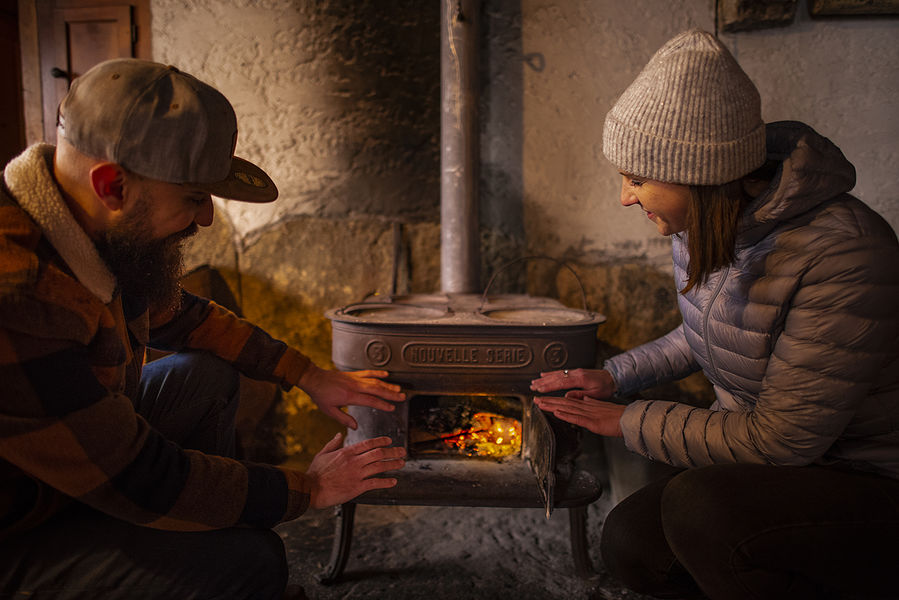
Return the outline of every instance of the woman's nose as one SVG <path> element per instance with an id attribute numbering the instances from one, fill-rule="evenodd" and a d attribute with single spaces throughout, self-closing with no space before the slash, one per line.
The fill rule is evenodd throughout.
<path id="1" fill-rule="evenodd" d="M 639 202 L 638 198 L 636 196 L 628 187 L 626 181 L 623 180 L 622 183 L 620 195 L 620 202 L 624 207 L 630 206 Z"/>

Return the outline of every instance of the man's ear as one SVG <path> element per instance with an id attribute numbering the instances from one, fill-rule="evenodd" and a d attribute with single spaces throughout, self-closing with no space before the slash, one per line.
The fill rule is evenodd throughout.
<path id="1" fill-rule="evenodd" d="M 125 173 L 121 166 L 111 162 L 102 162 L 93 166 L 89 173 L 91 186 L 98 199 L 110 210 L 114 211 L 121 210 L 123 205 L 123 194 Z"/>

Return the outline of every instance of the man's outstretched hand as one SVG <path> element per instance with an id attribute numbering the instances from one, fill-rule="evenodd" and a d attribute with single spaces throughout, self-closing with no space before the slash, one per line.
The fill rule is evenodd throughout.
<path id="1" fill-rule="evenodd" d="M 319 509 L 344 503 L 369 490 L 393 487 L 398 481 L 394 478 L 379 478 L 374 476 L 385 472 L 402 468 L 405 463 L 405 449 L 401 447 L 391 447 L 392 441 L 389 437 L 379 437 L 366 440 L 342 448 L 342 434 L 337 434 L 314 457 L 306 473 L 311 481 L 310 504 L 312 508 Z"/>
<path id="2" fill-rule="evenodd" d="M 340 408 L 351 405 L 366 406 L 385 411 L 393 411 L 396 407 L 391 403 L 405 400 L 405 395 L 400 390 L 400 386 L 386 382 L 380 379 L 389 375 L 388 371 L 368 370 L 349 372 L 326 370 L 312 364 L 300 380 L 299 385 L 323 412 L 348 428 L 356 430 L 357 425 L 354 419 Z"/>

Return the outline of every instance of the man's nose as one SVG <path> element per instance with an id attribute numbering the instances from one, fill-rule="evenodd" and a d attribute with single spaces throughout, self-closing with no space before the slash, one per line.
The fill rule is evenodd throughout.
<path id="1" fill-rule="evenodd" d="M 209 226 L 213 223 L 214 209 L 214 205 L 211 196 L 207 195 L 203 203 L 198 206 L 195 216 L 194 221 L 198 226 Z"/>

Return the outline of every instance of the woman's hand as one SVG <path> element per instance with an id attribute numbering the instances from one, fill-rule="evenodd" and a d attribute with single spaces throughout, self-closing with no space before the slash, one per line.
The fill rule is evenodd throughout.
<path id="1" fill-rule="evenodd" d="M 399 469 L 404 466 L 405 449 L 399 446 L 390 447 L 392 440 L 388 437 L 373 438 L 342 448 L 342 434 L 337 434 L 314 457 L 306 473 L 311 483 L 310 498 L 311 507 L 317 509 L 333 506 L 347 502 L 369 490 L 393 487 L 397 483 L 395 478 L 372 477 L 387 471 Z"/>
<path id="2" fill-rule="evenodd" d="M 400 386 L 386 382 L 380 379 L 389 375 L 388 371 L 370 370 L 347 372 L 325 370 L 311 364 L 300 380 L 299 385 L 323 412 L 348 428 L 356 430 L 357 424 L 355 420 L 340 408 L 351 405 L 366 406 L 385 411 L 392 411 L 396 408 L 391 402 L 405 401 L 405 395 L 400 390 Z"/>
<path id="3" fill-rule="evenodd" d="M 535 397 L 534 400 L 538 407 L 545 411 L 552 413 L 561 420 L 583 427 L 596 434 L 611 437 L 623 437 L 620 425 L 620 418 L 625 409 L 625 406 L 581 395 L 577 397 L 567 396 L 565 397 Z"/>
<path id="4" fill-rule="evenodd" d="M 606 399 L 612 397 L 617 387 L 610 373 L 605 370 L 587 369 L 563 370 L 541 373 L 539 378 L 531 382 L 530 389 L 539 393 L 548 393 L 563 390 L 570 390 L 565 396 L 572 398 L 582 398 L 588 396 L 595 399 Z"/>

